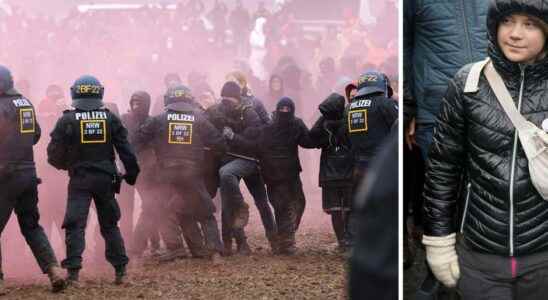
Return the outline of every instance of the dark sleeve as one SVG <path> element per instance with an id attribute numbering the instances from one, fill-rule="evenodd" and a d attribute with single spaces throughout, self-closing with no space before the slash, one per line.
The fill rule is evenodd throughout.
<path id="1" fill-rule="evenodd" d="M 255 140 L 260 136 L 262 128 L 264 124 L 258 115 L 255 110 L 250 107 L 245 109 L 243 113 L 244 123 L 244 130 L 239 133 L 235 133 L 235 137 L 232 142 L 240 141 L 245 143 L 245 140 Z"/>
<path id="2" fill-rule="evenodd" d="M 199 123 L 198 131 L 203 142 L 205 146 L 216 152 L 225 152 L 227 149 L 226 141 L 225 140 L 219 131 L 207 118 L 203 117 Z"/>
<path id="3" fill-rule="evenodd" d="M 257 98 L 254 98 L 254 108 L 260 119 L 264 124 L 268 124 L 271 123 L 271 120 L 267 111 L 262 101 Z"/>
<path id="4" fill-rule="evenodd" d="M 133 146 L 136 153 L 139 153 L 144 150 L 151 141 L 154 140 L 159 131 L 157 126 L 159 126 L 156 118 L 150 118 L 145 121 L 145 123 L 138 128 L 131 142 Z"/>
<path id="5" fill-rule="evenodd" d="M 226 123 L 225 119 L 224 118 L 218 111 L 218 105 L 214 105 L 206 109 L 204 116 L 208 119 L 208 121 L 219 130 L 222 130 Z"/>
<path id="6" fill-rule="evenodd" d="M 42 131 L 41 133 L 41 128 L 37 119 L 35 117 L 35 129 L 34 140 L 33 142 L 35 146 L 39 141 L 41 137 Z"/>
<path id="7" fill-rule="evenodd" d="M 130 174 L 136 176 L 140 171 L 137 161 L 137 159 L 132 147 L 128 141 L 128 133 L 127 129 L 123 126 L 119 118 L 115 115 L 111 113 L 112 121 L 112 127 L 111 129 L 112 135 L 111 135 L 113 144 L 117 152 L 119 157 L 123 164 L 127 174 Z"/>
<path id="8" fill-rule="evenodd" d="M 322 127 L 325 119 L 323 116 L 320 116 L 311 128 L 309 133 L 312 138 L 318 139 L 322 137 L 325 133 Z"/>
<path id="9" fill-rule="evenodd" d="M 390 99 L 386 99 L 381 107 L 381 112 L 385 121 L 389 128 L 393 128 L 394 125 L 398 118 L 398 111 L 397 104 L 394 100 Z"/>
<path id="10" fill-rule="evenodd" d="M 455 232 L 454 223 L 454 218 L 456 210 L 456 196 L 458 192 L 462 171 L 462 163 L 466 156 L 465 147 L 465 118 L 463 108 L 461 89 L 456 85 L 455 81 L 451 80 L 445 96 L 442 100 L 441 110 L 436 125 L 426 167 L 425 183 L 424 190 L 425 234 L 432 236 L 444 236 Z"/>
<path id="11" fill-rule="evenodd" d="M 336 135 L 341 138 L 341 143 L 345 145 L 348 145 L 348 147 L 352 148 L 352 145 L 349 132 L 348 123 L 349 112 L 348 111 L 348 105 L 346 109 L 345 108 L 344 116 L 341 122 L 341 126 L 338 129 Z"/>
<path id="12" fill-rule="evenodd" d="M 309 133 L 311 138 L 315 141 L 317 148 L 321 148 L 326 147 L 330 145 L 330 141 L 334 136 L 338 134 L 339 126 L 329 129 L 333 126 L 326 126 L 328 121 L 321 115 L 313 126 Z"/>
<path id="13" fill-rule="evenodd" d="M 6 111 L 6 106 L 0 106 L 0 136 L 4 136 L 6 133 L 10 123 L 9 118 L 9 112 Z"/>
<path id="14" fill-rule="evenodd" d="M 257 127 L 253 128 L 249 128 L 245 130 L 244 134 L 235 134 L 233 139 L 227 143 L 230 145 L 237 146 L 238 148 L 242 148 L 248 151 L 253 151 L 251 152 L 259 151 L 260 143 L 260 139 L 263 138 L 264 130 L 265 127 Z"/>
<path id="15" fill-rule="evenodd" d="M 262 122 L 261 118 L 257 112 L 253 109 L 249 108 L 246 108 L 243 114 L 246 129 L 247 128 L 259 127 L 262 126 Z"/>
<path id="16" fill-rule="evenodd" d="M 128 123 L 129 117 L 128 113 L 121 115 L 120 119 L 122 124 L 127 128 L 128 127 Z"/>
<path id="17" fill-rule="evenodd" d="M 67 170 L 69 165 L 69 150 L 66 144 L 67 137 L 66 134 L 66 130 L 62 117 L 57 122 L 53 130 L 50 135 L 51 139 L 47 147 L 48 163 L 57 169 Z"/>
<path id="18" fill-rule="evenodd" d="M 317 148 L 319 143 L 315 140 L 311 138 L 309 129 L 307 127 L 305 123 L 300 119 L 298 121 L 298 133 L 299 133 L 297 141 L 298 145 L 304 148 L 312 149 L 313 148 Z"/>
<path id="19" fill-rule="evenodd" d="M 414 92 L 414 68 L 413 64 L 414 48 L 414 28 L 416 4 L 414 0 L 404 1 L 404 33 L 403 37 L 404 47 L 403 53 L 405 62 L 404 66 L 403 87 L 404 121 L 404 125 L 406 128 L 408 124 L 416 115 L 416 102 Z"/>

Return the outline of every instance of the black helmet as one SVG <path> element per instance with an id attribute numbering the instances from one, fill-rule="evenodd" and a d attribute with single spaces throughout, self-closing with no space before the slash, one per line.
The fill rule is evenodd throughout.
<path id="1" fill-rule="evenodd" d="M 393 94 L 393 91 L 391 87 L 390 82 L 387 76 L 383 73 L 375 71 L 370 71 L 361 75 L 358 80 L 357 84 L 357 88 L 358 92 L 356 97 L 360 97 L 376 93 L 383 93 L 385 97 L 391 98 Z"/>
<path id="2" fill-rule="evenodd" d="M 77 79 L 74 83 L 71 88 L 72 106 L 78 109 L 83 110 L 92 110 L 100 108 L 104 105 L 102 100 L 104 93 L 104 88 L 97 78 L 92 76 L 86 75 Z"/>
<path id="3" fill-rule="evenodd" d="M 13 89 L 14 85 L 13 79 L 10 70 L 6 67 L 2 65 L 0 65 L 0 94 L 3 94 Z"/>
<path id="4" fill-rule="evenodd" d="M 186 101 L 192 101 L 195 99 L 192 95 L 191 91 L 188 87 L 181 85 L 177 85 L 167 89 L 165 96 L 164 94 L 164 105 L 167 106 L 174 103 Z"/>

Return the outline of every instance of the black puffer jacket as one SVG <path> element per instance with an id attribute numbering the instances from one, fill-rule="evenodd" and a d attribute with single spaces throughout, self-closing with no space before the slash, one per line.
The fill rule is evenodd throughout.
<path id="1" fill-rule="evenodd" d="M 509 256 L 519 256 L 548 250 L 548 201 L 543 200 L 533 186 L 530 179 L 527 159 L 512 124 L 495 97 L 484 75 L 480 76 L 478 92 L 464 94 L 464 86 L 472 65 L 462 68 L 449 83 L 449 87 L 443 102 L 429 156 L 424 194 L 425 200 L 426 235 L 441 236 L 460 230 L 469 246 L 481 252 Z M 523 82 L 521 113 L 529 120 L 538 126 L 548 118 L 548 57 L 531 65 L 518 65 L 507 60 L 496 43 L 497 27 L 502 18 L 516 12 L 521 12 L 536 16 L 548 23 L 548 1 L 502 1 L 491 2 L 488 15 L 489 45 L 488 53 L 496 69 L 503 78 L 517 106 L 521 87 Z M 456 199 L 461 178 L 466 178 L 467 191 L 463 199 Z M 456 214 L 457 205 L 464 207 L 461 227 L 457 229 Z"/>

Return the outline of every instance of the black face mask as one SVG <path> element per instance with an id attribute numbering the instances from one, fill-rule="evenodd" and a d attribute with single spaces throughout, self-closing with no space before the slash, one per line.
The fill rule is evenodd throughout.
<path id="1" fill-rule="evenodd" d="M 294 102 L 289 98 L 285 97 L 279 100 L 277 104 L 275 114 L 276 112 L 276 119 L 277 119 L 279 123 L 286 123 L 291 122 L 294 118 L 295 107 Z"/>
<path id="2" fill-rule="evenodd" d="M 221 100 L 222 105 L 228 108 L 235 109 L 238 105 L 238 103 L 236 103 L 230 100 L 224 99 Z"/>
<path id="3" fill-rule="evenodd" d="M 294 118 L 294 117 L 293 113 L 289 112 L 286 112 L 276 111 L 276 118 L 279 124 L 286 124 L 291 122 Z"/>

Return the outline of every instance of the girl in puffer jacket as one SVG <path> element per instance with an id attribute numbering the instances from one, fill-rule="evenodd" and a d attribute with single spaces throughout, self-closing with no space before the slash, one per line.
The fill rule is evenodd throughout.
<path id="1" fill-rule="evenodd" d="M 425 202 L 425 231 L 422 243 L 426 246 L 427 260 L 435 276 L 447 287 L 457 287 L 464 299 L 547 299 L 548 293 L 548 202 L 541 197 L 532 184 L 529 174 L 527 158 L 519 141 L 515 128 L 496 98 L 483 72 L 471 72 L 472 64 L 462 68 L 449 83 L 437 121 L 428 161 L 424 194 Z M 540 127 L 548 117 L 548 62 L 546 42 L 548 34 L 548 0 L 493 0 L 490 4 L 487 21 L 489 43 L 488 55 L 495 70 L 500 74 L 518 109 L 525 118 Z M 468 79 L 476 76 L 476 84 L 470 88 Z M 457 199 L 460 187 L 464 187 L 463 198 Z M 457 208 L 461 208 L 461 219 L 457 218 Z"/>

